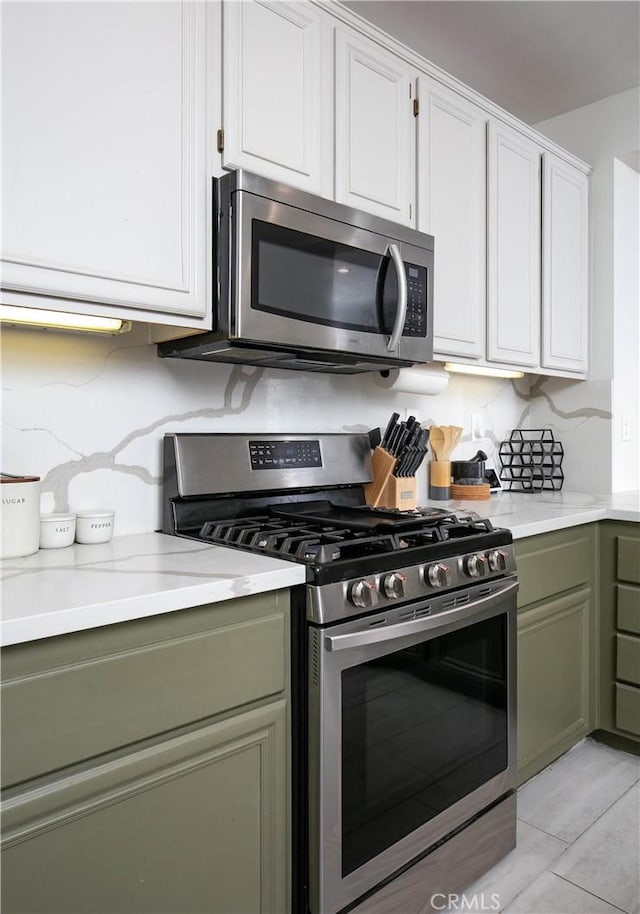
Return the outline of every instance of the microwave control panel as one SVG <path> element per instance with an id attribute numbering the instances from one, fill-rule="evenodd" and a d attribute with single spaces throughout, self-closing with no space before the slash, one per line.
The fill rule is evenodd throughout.
<path id="1" fill-rule="evenodd" d="M 402 336 L 426 337 L 427 319 L 427 269 L 406 262 L 405 267 L 407 282 L 407 312 Z"/>

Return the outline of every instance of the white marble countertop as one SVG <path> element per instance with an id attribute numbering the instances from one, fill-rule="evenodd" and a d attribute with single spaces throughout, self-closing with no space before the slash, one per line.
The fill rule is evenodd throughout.
<path id="1" fill-rule="evenodd" d="M 116 537 L 105 545 L 78 545 L 56 550 L 42 550 L 29 557 L 0 561 L 0 591 L 2 598 L 2 617 L 0 623 L 0 644 L 8 645 L 187 608 L 298 584 L 306 579 L 302 565 L 156 533 Z M 429 504 L 450 509 L 472 510 L 492 520 L 496 526 L 510 527 L 515 539 L 609 518 L 640 522 L 640 492 L 602 496 L 560 491 L 534 494 L 500 492 L 485 501 L 434 501 Z"/>
<path id="2" fill-rule="evenodd" d="M 28 557 L 0 561 L 0 590 L 2 601 L 0 644 L 9 645 L 149 616 L 295 585 L 305 580 L 305 568 L 298 564 L 157 533 L 116 537 L 105 545 L 76 545 L 60 549 L 41 550 Z"/>
<path id="3" fill-rule="evenodd" d="M 489 517 L 495 525 L 510 528 L 515 539 L 606 519 L 640 522 L 640 491 L 628 492 L 609 495 L 592 495 L 561 490 L 557 492 L 543 492 L 532 494 L 517 492 L 500 492 L 493 495 L 487 500 L 469 501 L 431 501 L 428 505 L 444 507 L 453 510 L 463 509 L 476 511 L 481 517 Z"/>

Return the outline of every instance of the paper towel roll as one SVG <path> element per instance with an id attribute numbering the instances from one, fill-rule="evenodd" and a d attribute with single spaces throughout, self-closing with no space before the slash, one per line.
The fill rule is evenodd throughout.
<path id="1" fill-rule="evenodd" d="M 420 366 L 410 368 L 392 369 L 388 372 L 380 372 L 376 373 L 374 382 L 378 388 L 393 390 L 394 392 L 432 396 L 438 395 L 446 389 L 449 379 L 449 375 L 441 366 Z"/>

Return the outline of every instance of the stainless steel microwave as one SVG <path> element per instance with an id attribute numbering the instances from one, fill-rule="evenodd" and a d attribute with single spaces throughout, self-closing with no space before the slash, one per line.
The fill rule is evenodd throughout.
<path id="1" fill-rule="evenodd" d="M 214 283 L 213 324 L 210 332 L 160 344 L 159 355 L 273 367 L 346 373 L 369 371 L 429 362 L 432 357 L 434 239 L 429 235 L 240 170 L 214 180 Z"/>

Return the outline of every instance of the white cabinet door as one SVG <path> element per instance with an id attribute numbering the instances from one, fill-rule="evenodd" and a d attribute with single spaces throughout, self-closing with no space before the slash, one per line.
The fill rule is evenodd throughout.
<path id="1" fill-rule="evenodd" d="M 588 366 L 588 180 L 586 175 L 549 153 L 543 153 L 543 233 L 542 265 L 543 275 L 542 298 L 542 367 L 585 373 Z"/>
<path id="2" fill-rule="evenodd" d="M 323 13 L 308 3 L 261 0 L 225 1 L 223 8 L 224 124 L 223 166 L 227 168 L 244 168 L 266 177 L 285 182 L 315 193 L 332 194 L 331 133 L 324 127 L 330 125 L 331 62 L 330 26 Z"/>
<path id="3" fill-rule="evenodd" d="M 418 228 L 435 236 L 434 291 L 434 351 L 438 354 L 485 358 L 486 271 L 486 114 L 471 102 L 422 75 L 418 83 L 420 114 L 418 121 Z"/>
<path id="4" fill-rule="evenodd" d="M 413 116 L 414 73 L 406 63 L 374 42 L 342 26 L 335 29 L 336 77 L 335 100 L 335 197 L 337 201 L 404 224 L 415 225 L 415 120 Z"/>
<path id="5" fill-rule="evenodd" d="M 539 365 L 540 343 L 540 150 L 535 144 L 507 126 L 490 122 L 488 138 L 488 300 L 487 327 L 488 335 L 487 356 L 489 360 L 532 367 Z"/>
<path id="6" fill-rule="evenodd" d="M 201 2 L 35 2 L 2 4 L 3 123 L 3 286 L 10 290 L 47 296 L 48 306 L 74 310 L 65 299 L 101 304 L 86 309 L 123 315 L 121 307 L 203 318 L 206 311 L 206 199 L 209 194 L 205 165 L 206 142 L 205 5 Z"/>

